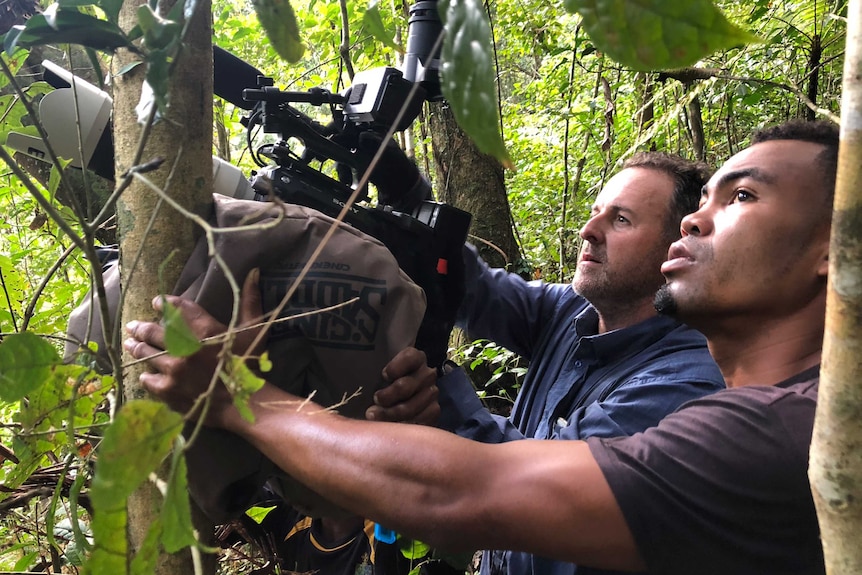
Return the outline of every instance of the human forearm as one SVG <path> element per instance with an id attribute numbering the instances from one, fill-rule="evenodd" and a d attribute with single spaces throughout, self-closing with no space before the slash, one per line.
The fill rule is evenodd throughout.
<path id="1" fill-rule="evenodd" d="M 250 442 L 288 473 L 342 507 L 444 549 L 513 548 L 562 559 L 612 568 L 633 568 L 641 566 L 630 535 L 600 470 L 582 442 L 515 442 L 502 445 L 487 445 L 469 441 L 436 429 L 421 426 L 360 421 L 344 418 L 267 385 L 251 399 L 256 422 L 250 423 L 234 414 L 224 425 Z"/>
<path id="2" fill-rule="evenodd" d="M 345 418 L 303 399 L 292 396 L 271 385 L 267 385 L 253 396 L 250 406 L 255 416 L 254 424 L 242 419 L 234 409 L 217 421 L 219 425 L 245 439 L 290 475 L 340 506 L 437 546 L 449 549 L 478 547 L 478 541 L 471 543 L 472 537 L 463 534 L 476 532 L 478 522 L 487 524 L 493 519 L 489 516 L 482 517 L 480 496 L 477 489 L 478 473 L 469 471 L 475 461 L 478 467 L 484 455 L 471 450 L 472 443 L 445 432 L 420 426 L 361 421 Z M 439 532 L 433 526 L 447 526 Z M 460 460 L 468 454 L 472 461 Z M 453 537 L 453 531 L 462 534 Z"/>

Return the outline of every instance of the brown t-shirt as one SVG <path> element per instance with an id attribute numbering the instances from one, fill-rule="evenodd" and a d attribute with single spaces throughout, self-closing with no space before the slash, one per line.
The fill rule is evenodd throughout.
<path id="1" fill-rule="evenodd" d="M 819 374 L 819 365 L 777 385 L 729 389 L 686 404 L 655 427 L 628 438 L 604 439 L 592 438 L 587 441 L 614 494 L 651 573 L 720 575 L 807 574 L 825 573 L 815 510 L 807 476 L 809 451 L 816 405 Z"/>

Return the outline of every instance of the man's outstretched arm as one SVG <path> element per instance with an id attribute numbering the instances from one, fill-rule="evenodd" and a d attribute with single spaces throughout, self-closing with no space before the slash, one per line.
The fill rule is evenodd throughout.
<path id="1" fill-rule="evenodd" d="M 217 390 L 206 423 L 239 434 L 287 472 L 342 507 L 435 546 L 452 550 L 484 548 L 517 549 L 582 564 L 617 569 L 639 569 L 644 566 L 612 493 L 587 445 L 581 442 L 521 441 L 498 445 L 479 444 L 436 429 L 418 426 L 347 419 L 267 384 L 250 399 L 255 423 L 245 421 L 233 406 L 226 389 Z M 186 412 L 197 396 L 205 391 L 216 363 L 215 353 L 203 351 L 188 358 L 156 357 L 148 361 L 156 372 L 142 375 L 144 387 L 179 411 Z M 124 348 L 136 358 L 148 357 L 163 349 L 163 328 L 154 322 L 131 322 Z M 404 378 L 429 377 L 423 353 L 411 348 L 397 355 L 383 372 L 390 383 Z M 193 302 L 170 297 L 199 336 L 216 333 L 220 325 Z M 248 318 L 260 316 L 252 272 L 244 288 L 243 312 Z"/>

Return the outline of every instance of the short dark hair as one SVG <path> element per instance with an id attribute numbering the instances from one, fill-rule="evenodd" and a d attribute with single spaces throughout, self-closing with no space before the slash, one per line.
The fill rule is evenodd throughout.
<path id="1" fill-rule="evenodd" d="M 796 119 L 778 125 L 758 130 L 753 133 L 751 139 L 751 145 L 770 141 L 783 140 L 790 140 L 808 142 L 821 145 L 824 149 L 816 158 L 816 163 L 820 168 L 827 195 L 828 204 L 831 209 L 834 193 L 836 180 L 840 134 L 839 128 L 835 123 L 825 120 L 808 121 Z"/>
<path id="2" fill-rule="evenodd" d="M 668 216 L 668 236 L 673 238 L 680 237 L 680 224 L 683 217 L 697 210 L 699 206 L 702 190 L 712 173 L 711 168 L 704 162 L 688 160 L 676 154 L 654 151 L 637 153 L 624 162 L 623 169 L 632 168 L 644 168 L 659 171 L 669 176 L 674 182 L 673 196 Z"/>

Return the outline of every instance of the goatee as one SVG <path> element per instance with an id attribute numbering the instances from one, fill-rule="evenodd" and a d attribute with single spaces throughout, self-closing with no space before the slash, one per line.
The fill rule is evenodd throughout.
<path id="1" fill-rule="evenodd" d="M 654 301 L 654 307 L 659 314 L 671 316 L 675 316 L 677 311 L 677 304 L 667 283 L 660 287 L 655 296 Z"/>

